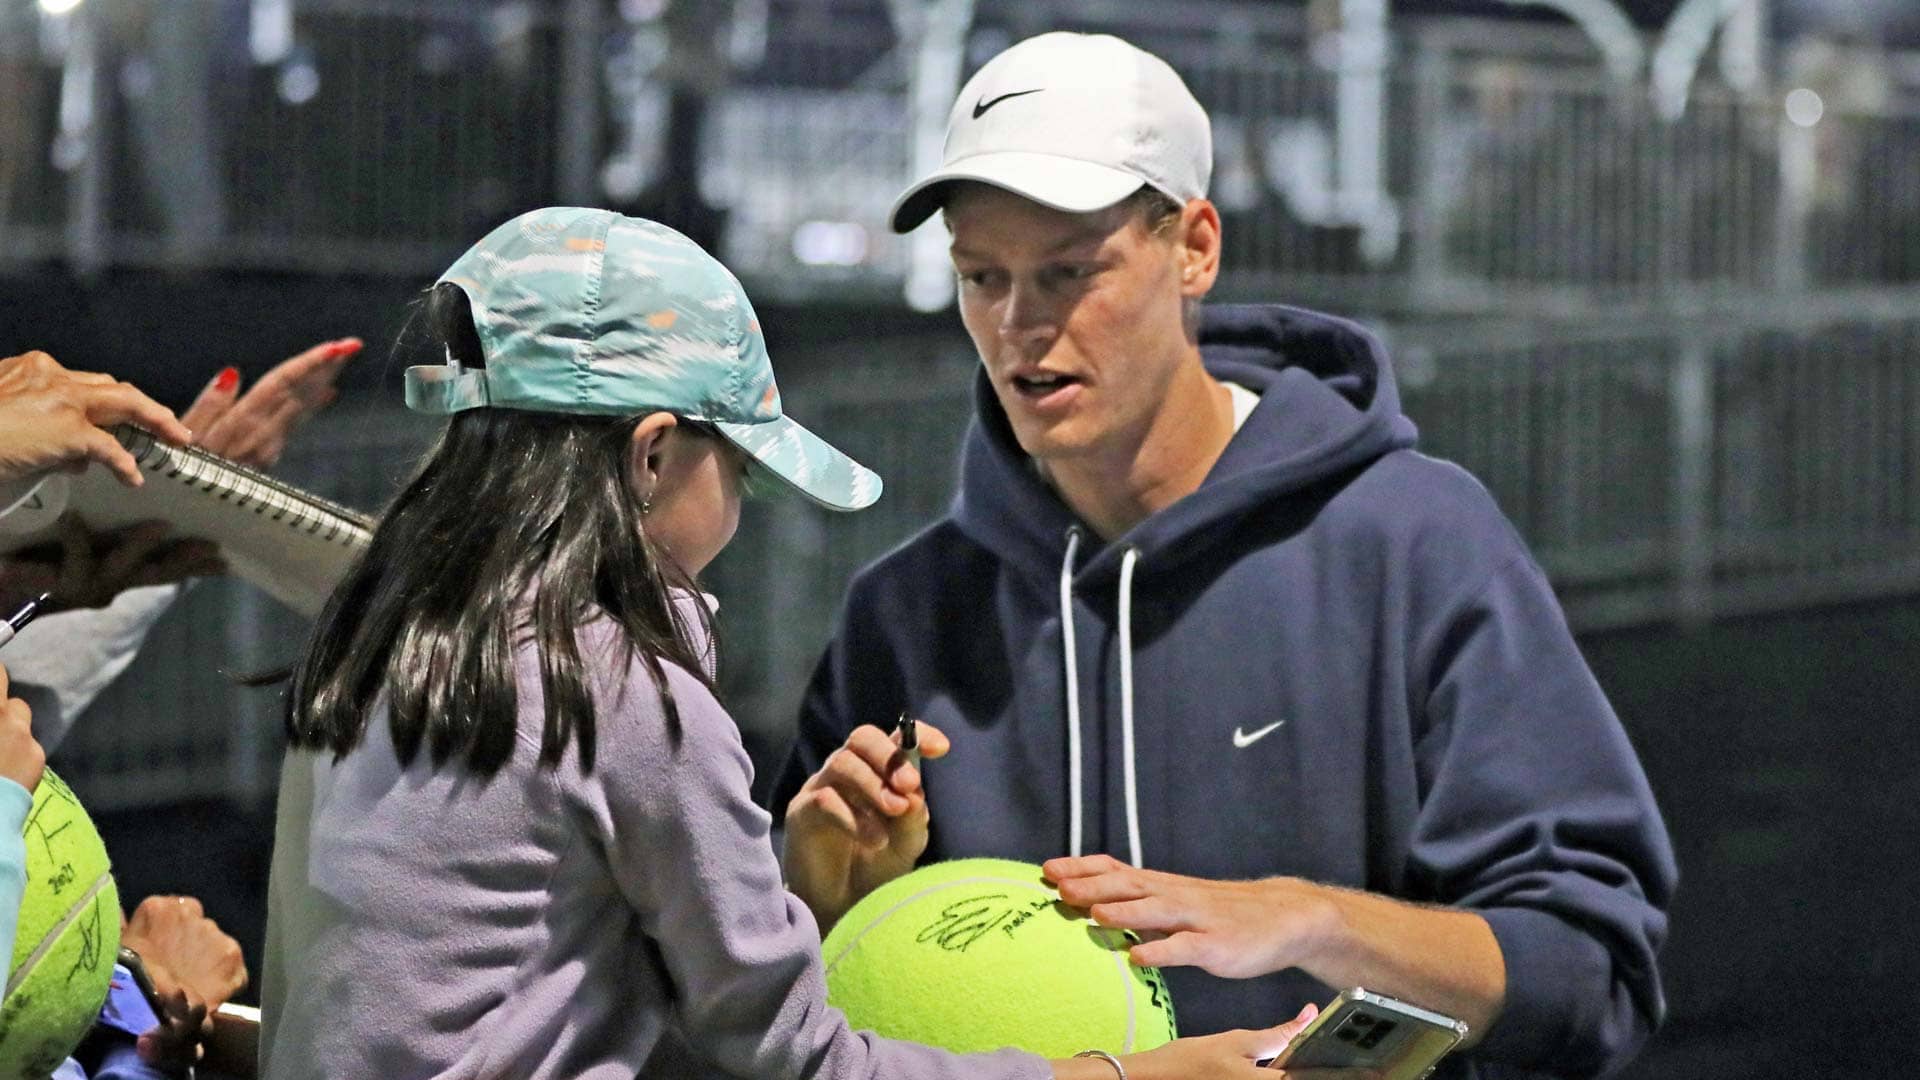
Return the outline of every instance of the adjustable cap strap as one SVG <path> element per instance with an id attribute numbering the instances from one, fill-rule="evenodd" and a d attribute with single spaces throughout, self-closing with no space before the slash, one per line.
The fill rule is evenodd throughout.
<path id="1" fill-rule="evenodd" d="M 408 408 L 418 412 L 446 415 L 491 404 L 491 394 L 485 371 L 481 369 L 464 369 L 451 365 L 412 366 L 405 372 L 405 398 Z"/>

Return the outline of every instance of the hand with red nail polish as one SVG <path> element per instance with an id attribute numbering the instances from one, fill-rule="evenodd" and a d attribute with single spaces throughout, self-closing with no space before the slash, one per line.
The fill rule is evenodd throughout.
<path id="1" fill-rule="evenodd" d="M 188 426 L 198 433 L 195 444 L 243 464 L 260 468 L 270 467 L 277 462 L 291 433 L 311 415 L 338 397 L 336 382 L 346 362 L 364 347 L 359 338 L 344 338 L 317 344 L 271 369 L 243 394 L 238 394 L 240 381 L 237 369 L 225 368 L 192 405 L 186 415 Z"/>

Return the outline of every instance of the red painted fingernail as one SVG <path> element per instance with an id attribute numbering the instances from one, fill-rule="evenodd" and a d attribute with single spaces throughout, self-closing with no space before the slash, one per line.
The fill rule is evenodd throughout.
<path id="1" fill-rule="evenodd" d="M 351 355 L 361 350 L 363 343 L 358 340 L 345 339 L 332 343 L 329 349 L 329 356 L 338 357 Z"/>
<path id="2" fill-rule="evenodd" d="M 228 392 L 234 390 L 238 385 L 240 374 L 236 367 L 229 366 L 223 369 L 218 375 L 215 381 L 215 388 L 222 392 Z"/>

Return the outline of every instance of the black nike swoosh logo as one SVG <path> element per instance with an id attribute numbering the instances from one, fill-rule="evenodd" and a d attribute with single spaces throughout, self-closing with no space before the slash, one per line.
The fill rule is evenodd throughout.
<path id="1" fill-rule="evenodd" d="M 1036 88 L 1031 90 L 1007 93 L 995 98 L 990 101 L 983 99 L 974 106 L 972 113 L 973 119 L 978 119 L 995 106 L 1009 99 L 1039 92 L 1045 88 Z"/>

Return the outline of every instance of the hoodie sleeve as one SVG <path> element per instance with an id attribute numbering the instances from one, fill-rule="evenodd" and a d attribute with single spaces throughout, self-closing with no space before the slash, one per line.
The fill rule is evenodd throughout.
<path id="1" fill-rule="evenodd" d="M 1644 773 L 1621 725 L 1581 656 L 1545 577 L 1522 550 L 1441 605 L 1414 657 L 1427 695 L 1414 751 L 1423 794 L 1411 846 L 1410 881 L 1434 899 L 1477 911 L 1488 921 L 1503 953 L 1508 986 L 1504 1010 L 1474 1054 L 1479 1058 L 1571 1077 L 1603 1076 L 1623 1065 L 1661 1022 L 1664 1004 L 1656 956 L 1667 930 L 1666 912 L 1677 874 L 1669 841 Z"/>
<path id="2" fill-rule="evenodd" d="M 751 764 L 735 725 L 707 689 L 683 671 L 668 666 L 668 682 L 679 710 L 678 732 L 670 733 L 648 675 L 636 667 L 618 706 L 602 710 L 603 745 L 621 747 L 620 754 L 605 754 L 580 791 L 620 888 L 639 914 L 644 932 L 656 943 L 676 991 L 678 1014 L 690 1040 L 711 1061 L 732 1075 L 853 1080 L 882 1077 L 964 1080 L 1045 1080 L 1051 1073 L 1043 1059 L 1016 1051 L 964 1056 L 851 1030 L 844 1015 L 827 1004 L 818 928 L 804 905 L 784 887 L 770 841 L 770 816 L 750 798 Z"/>
<path id="3" fill-rule="evenodd" d="M 133 662 L 153 626 L 187 588 L 177 584 L 132 588 L 119 593 L 105 608 L 69 610 L 45 616 L 23 631 L 16 649 L 8 654 L 13 694 L 32 706 L 34 735 L 50 755 L 59 747 L 81 714 Z"/>

